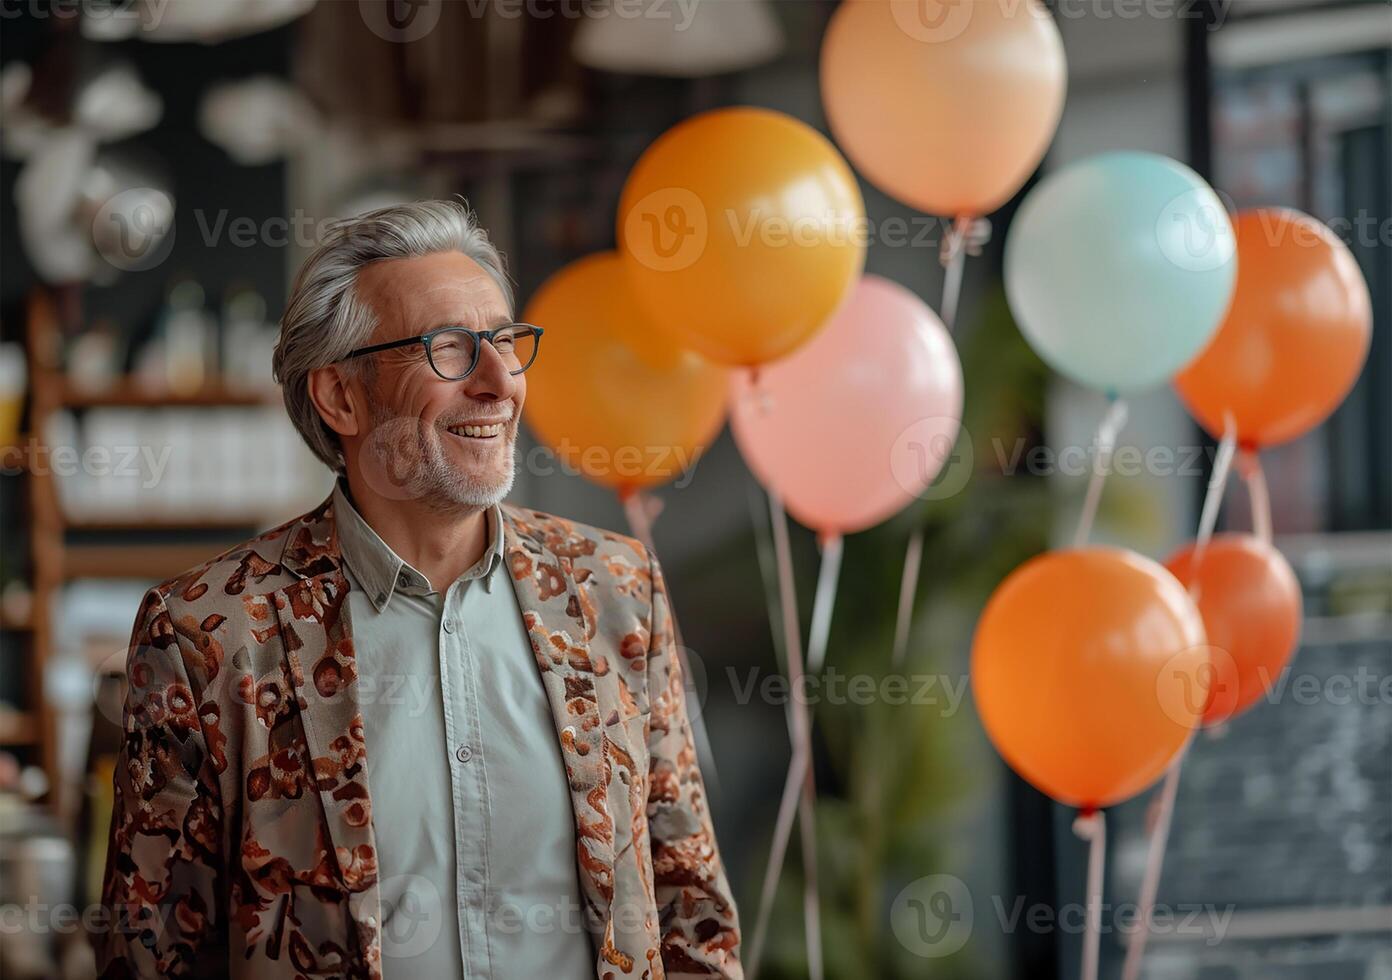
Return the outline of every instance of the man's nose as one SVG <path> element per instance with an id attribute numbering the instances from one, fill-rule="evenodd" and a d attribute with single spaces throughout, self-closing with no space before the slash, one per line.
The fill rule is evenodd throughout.
<path id="1" fill-rule="evenodd" d="M 516 389 L 516 382 L 502 356 L 491 343 L 483 342 L 476 368 L 464 381 L 466 392 L 470 397 L 482 400 L 506 400 L 512 397 Z"/>

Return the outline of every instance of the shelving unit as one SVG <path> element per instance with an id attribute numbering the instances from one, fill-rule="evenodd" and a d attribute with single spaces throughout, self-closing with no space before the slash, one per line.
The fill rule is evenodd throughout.
<path id="1" fill-rule="evenodd" d="M 191 393 L 150 391 L 128 377 L 101 391 L 76 388 L 63 374 L 58 353 L 61 323 L 57 297 L 40 289 L 30 296 L 26 328 L 29 382 L 28 433 L 15 445 L 0 449 L 0 467 L 24 481 L 28 528 L 30 612 L 21 622 L 0 618 L 0 630 L 17 635 L 23 654 L 27 703 L 0 716 L 0 748 L 22 749 L 49 775 L 49 805 L 63 807 L 56 791 L 57 719 L 43 692 L 45 669 L 54 650 L 53 607 L 60 590 L 71 580 L 89 578 L 160 580 L 195 566 L 220 550 L 219 541 L 256 529 L 257 517 L 152 514 L 82 517 L 64 515 L 51 467 L 34 464 L 48 455 L 44 440 L 50 418 L 57 412 L 101 408 L 186 409 L 252 407 L 268 404 L 275 393 L 235 388 L 214 381 Z M 72 532 L 126 536 L 131 543 L 69 541 Z M 166 536 L 180 532 L 179 542 L 150 542 L 150 535 Z"/>

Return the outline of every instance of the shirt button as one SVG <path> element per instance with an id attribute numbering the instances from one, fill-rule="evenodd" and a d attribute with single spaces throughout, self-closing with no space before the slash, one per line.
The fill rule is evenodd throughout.
<path id="1" fill-rule="evenodd" d="M 448 634 L 453 634 L 455 631 L 455 623 L 453 619 L 446 619 L 443 624 L 443 629 Z"/>
<path id="2" fill-rule="evenodd" d="M 458 746 L 455 755 L 459 762 L 464 763 L 470 762 L 473 757 L 473 752 L 470 746 L 466 744 Z"/>

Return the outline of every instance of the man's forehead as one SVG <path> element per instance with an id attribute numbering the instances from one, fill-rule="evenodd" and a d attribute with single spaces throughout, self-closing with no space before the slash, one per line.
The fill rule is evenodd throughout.
<path id="1" fill-rule="evenodd" d="M 505 300 L 496 282 L 477 262 L 459 252 L 442 252 L 424 256 L 376 262 L 364 269 L 358 279 L 360 294 L 378 315 L 385 330 L 393 333 L 424 329 L 447 323 L 457 323 L 487 326 L 473 321 L 492 320 L 507 314 Z"/>

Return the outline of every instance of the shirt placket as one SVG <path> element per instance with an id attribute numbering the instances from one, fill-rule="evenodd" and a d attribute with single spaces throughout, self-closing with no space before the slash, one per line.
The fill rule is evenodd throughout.
<path id="1" fill-rule="evenodd" d="M 457 903 L 462 958 L 466 977 L 486 978 L 492 976 L 488 936 L 489 877 L 487 859 L 490 812 L 476 678 L 463 617 L 463 601 L 470 579 L 455 582 L 446 593 L 439 630 L 440 675 L 447 737 L 450 748 L 456 866 Z"/>

